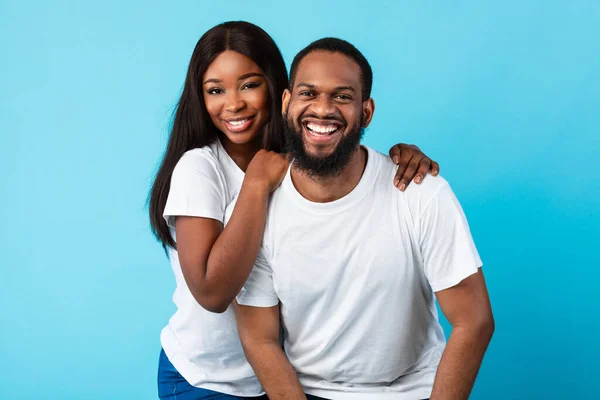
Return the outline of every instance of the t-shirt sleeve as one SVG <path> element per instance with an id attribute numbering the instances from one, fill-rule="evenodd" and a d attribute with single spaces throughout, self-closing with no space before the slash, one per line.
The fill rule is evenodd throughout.
<path id="1" fill-rule="evenodd" d="M 271 268 L 263 254 L 262 248 L 258 255 L 254 266 L 249 277 L 236 298 L 237 302 L 241 305 L 257 307 L 272 307 L 278 304 L 279 300 L 275 291 L 274 286 Z"/>
<path id="2" fill-rule="evenodd" d="M 482 263 L 472 237 L 469 226 L 463 211 L 456 197 L 448 184 L 444 183 L 434 196 L 421 215 L 419 223 L 420 233 L 420 245 L 423 257 L 425 274 L 434 292 L 440 291 L 456 285 L 469 276 L 477 272 Z"/>
<path id="3" fill-rule="evenodd" d="M 217 167 L 215 161 L 211 160 L 208 155 L 201 153 L 192 153 L 188 152 L 182 156 L 174 169 L 171 179 L 170 189 L 163 215 L 170 228 L 175 229 L 175 216 L 191 216 L 215 219 L 223 222 L 226 200 L 226 192 L 224 179 Z"/>

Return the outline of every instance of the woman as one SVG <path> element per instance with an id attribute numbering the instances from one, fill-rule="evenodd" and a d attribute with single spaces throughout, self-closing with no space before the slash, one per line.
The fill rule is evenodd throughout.
<path id="1" fill-rule="evenodd" d="M 259 397 L 264 393 L 244 355 L 238 336 L 233 311 L 229 306 L 249 275 L 259 248 L 265 222 L 268 196 L 281 182 L 289 164 L 282 152 L 285 146 L 281 113 L 281 96 L 288 83 L 285 62 L 272 38 L 259 27 L 245 22 L 227 22 L 211 29 L 202 36 L 193 53 L 165 155 L 150 193 L 150 216 L 153 232 L 169 254 L 177 285 L 173 298 L 178 309 L 161 333 L 162 347 L 158 377 L 160 398 L 196 399 L 215 398 L 229 399 Z M 414 146 L 398 145 L 391 150 L 394 159 L 412 165 L 404 171 L 402 183 L 398 175 L 395 184 L 401 189 L 412 179 L 420 165 L 417 182 L 422 179 L 432 164 L 434 175 L 440 169 Z"/>

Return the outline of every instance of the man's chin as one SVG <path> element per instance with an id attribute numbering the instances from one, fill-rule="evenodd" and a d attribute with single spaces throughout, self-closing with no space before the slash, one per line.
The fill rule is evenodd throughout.
<path id="1" fill-rule="evenodd" d="M 287 143 L 287 149 L 294 159 L 295 166 L 311 175 L 322 177 L 327 177 L 334 176 L 340 173 L 350 160 L 352 155 L 358 147 L 363 130 L 359 128 L 350 130 L 348 134 L 344 135 L 340 135 L 334 140 L 329 141 L 326 143 L 312 143 L 306 140 L 302 129 L 295 130 L 293 125 L 287 120 L 285 132 Z"/>
<path id="2" fill-rule="evenodd" d="M 310 144 L 304 143 L 304 152 L 306 156 L 316 160 L 325 160 L 332 155 L 335 151 L 335 147 L 331 149 L 324 148 L 330 146 L 321 146 Z"/>

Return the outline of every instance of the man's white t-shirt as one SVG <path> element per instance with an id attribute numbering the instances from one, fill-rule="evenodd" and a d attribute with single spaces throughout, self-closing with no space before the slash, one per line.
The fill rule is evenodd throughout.
<path id="1" fill-rule="evenodd" d="M 238 335 L 234 312 L 231 306 L 222 314 L 211 313 L 200 306 L 190 292 L 182 274 L 177 251 L 171 247 L 170 252 L 171 265 L 176 279 L 176 290 L 172 298 L 178 309 L 161 333 L 161 344 L 168 358 L 178 371 L 191 385 L 227 394 L 247 397 L 263 395 L 264 391 L 244 355 Z M 191 150 L 185 153 L 176 166 L 172 175 L 170 190 L 164 212 L 164 216 L 175 240 L 175 216 L 194 216 L 214 219 L 226 223 L 230 216 L 245 175 L 226 152 L 218 140 L 208 146 Z"/>
<path id="2" fill-rule="evenodd" d="M 424 399 L 430 396 L 436 369 L 445 346 L 444 333 L 438 321 L 434 292 L 454 286 L 477 271 L 481 263 L 462 209 L 444 178 L 428 176 L 420 185 L 412 184 L 402 193 L 392 183 L 396 168 L 389 158 L 368 148 L 368 161 L 360 182 L 347 196 L 329 203 L 313 203 L 301 196 L 291 182 L 290 170 L 271 198 L 263 242 L 255 267 L 237 299 L 240 304 L 261 307 L 270 307 L 280 303 L 286 353 L 306 393 L 331 399 Z"/>

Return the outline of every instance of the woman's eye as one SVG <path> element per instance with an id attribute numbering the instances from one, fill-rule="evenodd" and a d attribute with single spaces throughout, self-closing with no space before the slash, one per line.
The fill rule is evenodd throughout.
<path id="1" fill-rule="evenodd" d="M 258 87 L 262 84 L 255 82 L 251 82 L 246 84 L 242 87 L 242 90 L 247 89 L 253 89 Z"/>
<path id="2" fill-rule="evenodd" d="M 207 90 L 207 93 L 212 95 L 213 94 L 219 94 L 223 93 L 223 90 L 219 88 L 211 88 Z"/>

